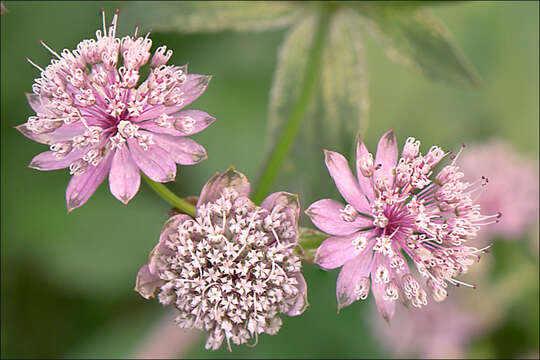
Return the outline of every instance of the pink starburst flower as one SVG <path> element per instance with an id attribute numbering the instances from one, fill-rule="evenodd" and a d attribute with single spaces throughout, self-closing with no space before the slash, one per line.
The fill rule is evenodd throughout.
<path id="1" fill-rule="evenodd" d="M 478 198 L 478 202 L 484 211 L 489 212 L 501 211 L 505 216 L 503 221 L 495 225 L 488 226 L 479 236 L 480 240 L 487 241 L 494 236 L 499 235 L 509 239 L 515 239 L 523 235 L 538 218 L 538 170 L 533 161 L 521 155 L 510 145 L 499 140 L 495 140 L 488 143 L 469 146 L 459 160 L 459 165 L 465 175 L 466 181 L 484 175 L 489 181 L 489 185 Z"/>
<path id="2" fill-rule="evenodd" d="M 117 10 L 109 27 L 105 26 L 105 14 L 103 10 L 103 29 L 96 32 L 97 39 L 83 40 L 73 52 L 65 48 L 60 55 L 41 42 L 55 56 L 45 70 L 34 64 L 41 72 L 41 77 L 35 80 L 32 93 L 27 95 L 29 103 L 37 115 L 29 117 L 27 122 L 17 127 L 20 132 L 31 139 L 51 146 L 50 150 L 34 157 L 29 166 L 39 170 L 51 170 L 68 168 L 72 176 L 66 191 L 67 206 L 70 211 L 84 204 L 108 175 L 111 193 L 125 204 L 136 194 L 140 185 L 140 170 L 157 183 L 175 180 L 176 164 L 189 165 L 198 163 L 207 157 L 205 149 L 187 136 L 200 132 L 216 119 L 201 110 L 181 110 L 191 103 L 205 91 L 211 77 L 187 73 L 187 66 L 166 65 L 173 52 L 164 46 L 158 47 L 151 59 L 149 33 L 144 37 L 128 36 L 121 39 L 116 38 Z M 150 71 L 148 78 L 141 82 L 141 68 L 150 61 Z"/>
<path id="3" fill-rule="evenodd" d="M 392 319 L 397 299 L 419 308 L 427 304 L 427 293 L 425 287 L 436 301 L 443 301 L 447 295 L 447 283 L 455 285 L 466 284 L 454 278 L 465 271 L 487 249 L 478 249 L 465 245 L 466 241 L 475 238 L 481 226 L 496 221 L 499 215 L 481 216 L 479 206 L 473 202 L 473 193 L 483 185 L 482 180 L 472 183 L 463 182 L 455 161 L 444 167 L 435 177 L 433 169 L 447 153 L 434 145 L 424 157 L 419 151 L 420 142 L 411 137 L 407 139 L 400 158 L 394 133 L 391 129 L 379 141 L 375 160 L 360 140 L 357 145 L 356 178 L 352 173 L 345 158 L 340 153 L 325 151 L 326 165 L 339 191 L 348 204 L 344 205 L 332 199 L 318 200 L 305 211 L 319 229 L 333 236 L 325 240 L 317 250 L 314 261 L 326 270 L 343 266 L 337 281 L 337 296 L 339 309 L 361 299 L 366 299 L 371 288 L 379 311 L 386 320 Z M 408 265 L 407 256 L 426 281 L 424 287 L 413 275 Z"/>
<path id="4" fill-rule="evenodd" d="M 243 173 L 230 169 L 221 174 L 217 174 L 206 183 L 198 200 L 195 219 L 183 214 L 174 216 L 164 225 L 159 242 L 150 254 L 149 263 L 141 268 L 138 275 L 136 289 L 143 297 L 148 298 L 157 295 L 160 303 L 176 307 L 179 311 L 176 321 L 180 327 L 201 329 L 208 332 L 206 348 L 216 350 L 226 339 L 229 349 L 231 343 L 242 344 L 254 337 L 256 342 L 260 333 L 277 334 L 282 322 L 278 314 L 283 313 L 292 316 L 301 314 L 307 306 L 306 284 L 301 271 L 301 261 L 293 252 L 298 240 L 298 228 L 299 204 L 297 196 L 283 192 L 271 194 L 258 207 L 248 197 L 250 185 Z"/>
<path id="5" fill-rule="evenodd" d="M 430 304 L 421 310 L 411 309 L 403 309 L 397 312 L 392 321 L 392 327 L 373 319 L 370 323 L 376 337 L 384 348 L 398 357 L 417 357 L 430 359 L 441 358 L 466 358 L 468 348 L 472 341 L 485 330 L 486 325 L 482 318 L 466 307 L 457 302 L 452 298 L 437 306 Z"/>

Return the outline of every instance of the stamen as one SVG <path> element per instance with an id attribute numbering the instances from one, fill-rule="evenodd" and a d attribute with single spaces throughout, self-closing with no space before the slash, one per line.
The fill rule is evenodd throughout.
<path id="1" fill-rule="evenodd" d="M 106 22 L 105 15 L 105 9 L 103 8 L 101 8 L 102 15 L 103 27 L 103 35 L 105 36 L 107 32 Z"/>
<path id="2" fill-rule="evenodd" d="M 119 9 L 118 7 L 115 11 L 112 22 L 113 27 L 112 32 L 112 37 L 114 38 L 116 34 L 117 23 L 119 11 Z"/>
<path id="3" fill-rule="evenodd" d="M 150 29 L 146 35 L 144 39 L 146 41 L 151 33 L 152 33 L 152 29 Z"/>
<path id="4" fill-rule="evenodd" d="M 271 230 L 276 239 L 276 241 L 279 242 L 277 243 L 281 245 L 279 239 L 279 238 L 275 230 L 276 229 L 273 229 Z"/>
<path id="5" fill-rule="evenodd" d="M 59 55 L 47 45 L 45 43 L 43 40 L 40 40 L 40 44 L 45 47 L 48 51 L 59 59 L 61 59 L 60 55 Z"/>
<path id="6" fill-rule="evenodd" d="M 461 154 L 465 147 L 465 144 L 463 143 L 462 142 L 460 150 L 458 152 L 455 156 L 453 154 L 452 157 L 453 161 L 452 161 L 451 165 L 455 165 L 456 162 L 458 158 Z"/>
<path id="7" fill-rule="evenodd" d="M 255 343 L 253 344 L 246 343 L 246 346 L 251 347 L 255 347 L 258 343 L 258 332 L 255 332 Z"/>
<path id="8" fill-rule="evenodd" d="M 458 286 L 463 285 L 471 288 L 476 289 L 477 286 L 474 284 L 469 284 L 465 282 L 455 279 L 449 279 L 448 281 L 453 285 Z"/>
<path id="9" fill-rule="evenodd" d="M 44 72 L 44 69 L 39 66 L 32 61 L 27 57 L 24 58 L 33 66 L 42 72 Z"/>
<path id="10" fill-rule="evenodd" d="M 470 254 L 474 254 L 480 252 L 486 252 L 486 250 L 487 250 L 493 246 L 493 243 L 490 243 L 490 244 L 480 249 L 476 249 L 476 250 L 470 252 Z"/>

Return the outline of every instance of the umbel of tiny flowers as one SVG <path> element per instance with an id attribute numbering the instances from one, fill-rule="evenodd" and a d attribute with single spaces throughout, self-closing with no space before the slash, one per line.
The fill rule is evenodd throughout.
<path id="1" fill-rule="evenodd" d="M 432 169 L 447 155 L 441 148 L 433 145 L 426 155 L 419 153 L 420 142 L 411 137 L 407 139 L 400 157 L 394 132 L 390 130 L 379 139 L 375 160 L 367 150 L 362 141 L 358 140 L 356 166 L 357 178 L 353 176 L 346 160 L 340 153 L 325 151 L 326 165 L 339 191 L 346 202 L 345 206 L 333 199 L 323 199 L 312 204 L 306 211 L 314 224 L 321 230 L 333 236 L 324 241 L 316 251 L 315 262 L 326 270 L 343 266 L 337 281 L 338 309 L 347 306 L 359 299 L 366 299 L 371 287 L 378 310 L 387 321 L 393 317 L 396 300 L 419 308 L 427 304 L 427 290 L 435 301 L 443 301 L 447 295 L 447 284 L 472 286 L 454 278 L 465 271 L 490 247 L 479 249 L 465 245 L 467 241 L 475 238 L 481 226 L 498 221 L 500 214 L 488 216 L 481 215 L 479 206 L 474 203 L 473 194 L 486 184 L 485 178 L 472 183 L 460 181 L 463 175 L 455 164 L 457 156 L 435 176 Z M 425 281 L 418 281 L 410 270 L 407 256 Z"/>
<path id="2" fill-rule="evenodd" d="M 187 74 L 187 66 L 166 65 L 173 52 L 164 46 L 159 47 L 151 58 L 149 33 L 144 37 L 137 37 L 137 28 L 134 35 L 116 39 L 118 9 L 115 13 L 111 24 L 106 26 L 104 9 L 103 14 L 103 30 L 96 31 L 97 39 L 82 40 L 73 51 L 65 49 L 59 54 L 41 42 L 55 57 L 45 69 L 31 63 L 41 71 L 41 77 L 35 80 L 32 94 L 27 94 L 28 102 L 37 115 L 29 117 L 27 122 L 17 127 L 20 132 L 32 140 L 49 145 L 51 149 L 34 157 L 29 166 L 39 170 L 51 170 L 69 168 L 72 177 L 66 191 L 67 206 L 70 211 L 84 204 L 108 175 L 111 194 L 124 203 L 128 203 L 137 192 L 140 185 L 140 170 L 155 182 L 166 182 L 174 180 L 176 175 L 176 164 L 187 165 L 195 164 L 207 158 L 205 149 L 187 136 L 200 132 L 216 119 L 200 110 L 181 110 L 200 96 L 205 91 L 211 76 Z M 149 62 L 150 71 L 148 78 L 140 82 L 140 69 Z"/>
<path id="3" fill-rule="evenodd" d="M 283 323 L 278 314 L 284 313 L 290 316 L 300 315 L 307 308 L 307 286 L 301 271 L 301 260 L 293 252 L 298 240 L 298 220 L 300 208 L 297 195 L 279 191 L 270 195 L 258 207 L 249 199 L 250 185 L 247 178 L 241 173 L 231 168 L 223 173 L 218 173 L 205 184 L 197 202 L 195 218 L 182 214 L 173 216 L 165 223 L 158 243 L 150 254 L 148 264 L 143 266 L 138 273 L 136 290 L 147 299 L 157 295 L 160 304 L 173 306 L 178 309 L 177 324 L 181 327 L 199 329 L 208 332 L 205 349 L 217 350 L 225 339 L 231 351 L 231 343 L 242 344 L 254 338 L 256 344 L 260 333 L 276 334 Z"/>

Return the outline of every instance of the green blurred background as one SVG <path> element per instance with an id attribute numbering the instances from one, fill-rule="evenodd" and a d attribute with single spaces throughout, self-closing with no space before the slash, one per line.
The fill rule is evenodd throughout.
<path id="1" fill-rule="evenodd" d="M 26 121 L 32 113 L 24 98 L 38 72 L 25 61 L 25 55 L 44 67 L 50 60 L 50 54 L 38 44 L 41 39 L 54 49 L 73 48 L 80 40 L 92 37 L 101 24 L 99 8 L 105 7 L 109 14 L 120 6 L 119 35 L 131 34 L 138 19 L 122 17 L 123 2 L 40 2 L 4 1 L 9 13 L 1 15 L 1 287 L 1 357 L 129 357 L 165 311 L 156 301 L 145 301 L 133 289 L 136 274 L 156 240 L 169 209 L 145 184 L 128 207 L 113 198 L 104 183 L 83 207 L 67 215 L 64 195 L 69 176 L 67 171 L 40 172 L 26 167 L 34 155 L 47 149 L 19 134 L 13 127 Z M 432 81 L 389 61 L 373 38 L 365 35 L 370 85 L 370 121 L 366 137 L 368 148 L 374 149 L 378 137 L 390 127 L 395 127 L 400 145 L 409 135 L 446 148 L 455 148 L 457 144 L 485 141 L 493 137 L 502 138 L 538 162 L 539 77 L 538 68 L 538 2 L 495 2 L 460 3 L 433 7 L 432 11 L 447 24 L 463 51 L 478 70 L 483 80 L 482 88 L 460 88 Z M 179 168 L 178 180 L 169 186 L 181 196 L 198 194 L 202 185 L 217 170 L 222 170 L 232 164 L 255 181 L 262 159 L 268 95 L 279 45 L 286 30 L 274 30 L 260 33 L 223 33 L 199 35 L 152 34 L 154 47 L 164 44 L 175 51 L 170 63 L 181 64 L 189 62 L 190 72 L 214 75 L 208 91 L 190 107 L 207 111 L 219 119 L 213 126 L 194 138 L 206 147 L 210 158 L 197 166 Z M 224 348 L 217 353 L 203 351 L 203 337 L 186 355 L 195 357 L 243 357 L 346 358 L 391 356 L 390 352 L 376 341 L 369 325 L 375 308 L 371 297 L 368 303 L 356 303 L 336 316 L 335 283 L 338 271 L 324 272 L 311 265 L 305 265 L 311 307 L 301 317 L 284 319 L 284 325 L 277 336 L 262 336 L 256 348 L 235 347 L 231 355 Z M 474 338 L 467 354 L 480 357 L 516 357 L 538 353 L 538 247 L 530 247 L 535 238 L 511 242 L 497 241 L 493 253 L 496 270 L 488 280 L 495 282 L 520 263 L 532 263 L 535 271 L 521 295 L 502 311 L 504 321 Z M 314 180 L 333 190 L 330 177 Z"/>

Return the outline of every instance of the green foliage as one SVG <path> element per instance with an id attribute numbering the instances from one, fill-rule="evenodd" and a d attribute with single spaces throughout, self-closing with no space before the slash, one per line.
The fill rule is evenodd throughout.
<path id="1" fill-rule="evenodd" d="M 269 151 L 276 144 L 284 127 L 299 99 L 303 84 L 306 80 L 307 74 L 305 70 L 308 62 L 310 51 L 313 45 L 313 39 L 317 29 L 317 15 L 311 14 L 302 21 L 294 25 L 286 34 L 278 52 L 276 70 L 275 68 L 270 91 L 268 110 L 268 119 L 266 137 L 266 145 Z"/>
<path id="2" fill-rule="evenodd" d="M 253 1 L 187 1 L 183 2 L 155 1 L 150 7 L 144 2 L 133 2 L 127 10 L 128 15 L 134 15 L 144 27 L 163 32 L 174 31 L 186 33 L 207 32 L 216 32 L 229 30 L 240 31 L 258 31 L 282 27 L 290 24 L 300 16 L 300 9 L 291 3 L 283 2 Z"/>
<path id="3" fill-rule="evenodd" d="M 299 227 L 299 242 L 297 247 L 295 250 L 297 254 L 302 260 L 310 263 L 314 263 L 314 257 L 317 249 L 323 241 L 329 237 L 329 235 L 313 229 L 304 227 Z"/>
<path id="4" fill-rule="evenodd" d="M 465 84 L 478 85 L 480 80 L 475 70 L 456 46 L 448 29 L 438 20 L 427 13 L 424 9 L 396 7 L 367 3 L 358 3 L 353 8 L 366 19 L 367 29 L 377 35 L 381 36 L 381 42 L 387 46 L 387 54 L 392 59 L 416 70 L 435 80 L 440 80 L 455 84 Z"/>

